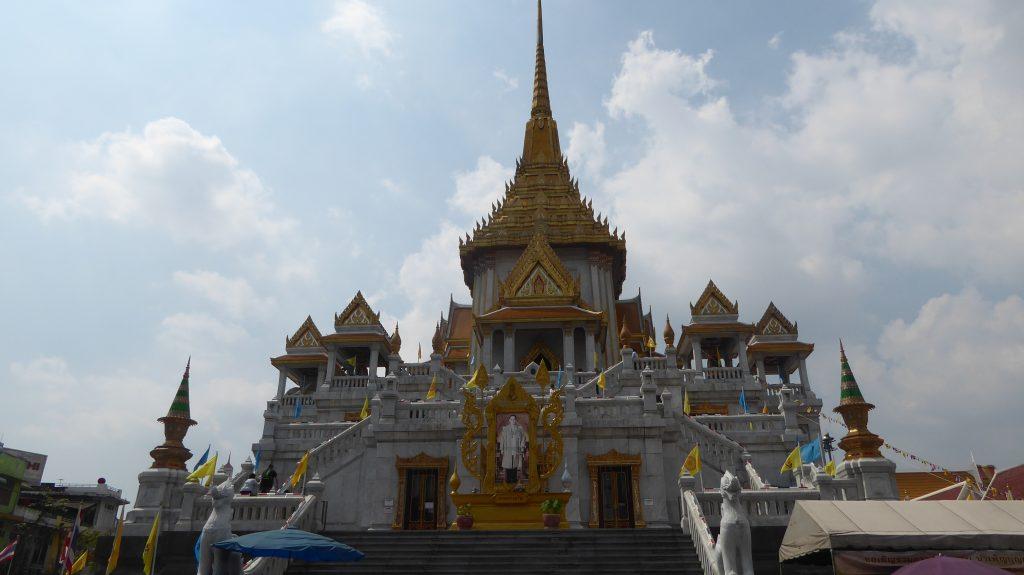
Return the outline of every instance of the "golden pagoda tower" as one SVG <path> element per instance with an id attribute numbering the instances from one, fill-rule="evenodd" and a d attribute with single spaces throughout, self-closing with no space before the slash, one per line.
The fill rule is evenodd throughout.
<path id="1" fill-rule="evenodd" d="M 171 405 L 166 415 L 157 420 L 164 425 L 165 442 L 151 451 L 150 454 L 154 461 L 151 468 L 156 469 L 167 469 L 186 470 L 185 462 L 189 460 L 192 454 L 182 443 L 189 427 L 198 423 L 190 417 L 189 387 L 190 358 L 189 358 L 181 381 Z"/>
<path id="2" fill-rule="evenodd" d="M 884 442 L 882 438 L 870 432 L 867 427 L 870 410 L 874 409 L 874 405 L 865 401 L 849 364 L 842 342 L 840 341 L 841 377 L 840 404 L 833 411 L 839 414 L 843 419 L 848 431 L 847 435 L 840 441 L 839 446 L 845 453 L 844 461 L 863 458 L 882 458 L 879 448 Z"/>
<path id="3" fill-rule="evenodd" d="M 845 453 L 844 459 L 837 469 L 836 477 L 840 479 L 851 479 L 855 481 L 860 498 L 868 500 L 897 500 L 898 496 L 895 480 L 895 464 L 881 455 L 879 449 L 884 443 L 883 439 L 868 430 L 868 413 L 876 406 L 865 401 L 851 369 L 841 341 L 840 342 L 841 377 L 840 404 L 833 410 L 843 418 L 848 431 L 838 445 Z"/>

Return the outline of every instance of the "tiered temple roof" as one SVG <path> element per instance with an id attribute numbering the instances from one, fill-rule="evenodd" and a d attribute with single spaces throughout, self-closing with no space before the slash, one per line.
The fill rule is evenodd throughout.
<path id="1" fill-rule="evenodd" d="M 626 255 L 625 234 L 609 228 L 608 218 L 595 213 L 591 201 L 581 196 L 578 181 L 572 178 L 567 161 L 560 149 L 557 126 L 551 111 L 544 53 L 542 16 L 538 13 L 538 22 L 533 100 L 530 119 L 526 125 L 522 158 L 516 162 L 514 179 L 506 185 L 504 197 L 492 205 L 491 212 L 476 225 L 471 235 L 460 241 L 460 256 L 466 284 L 472 288 L 472 271 L 478 258 L 496 248 L 520 248 L 528 245 L 538 231 L 543 232 L 549 245 L 590 245 L 604 249 L 612 259 L 616 297 L 620 294 L 626 271 Z"/>

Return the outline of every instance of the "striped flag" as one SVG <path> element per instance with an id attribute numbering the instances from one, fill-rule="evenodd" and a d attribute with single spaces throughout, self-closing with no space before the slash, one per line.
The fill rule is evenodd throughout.
<path id="1" fill-rule="evenodd" d="M 80 529 L 81 517 L 81 508 L 79 508 L 75 521 L 65 540 L 58 563 L 62 566 L 64 573 L 70 572 L 76 559 L 74 555 L 74 546 Z"/>
<path id="2" fill-rule="evenodd" d="M 7 561 L 12 561 L 15 555 L 16 547 L 19 539 L 16 539 L 8 545 L 2 550 L 0 550 L 0 563 L 3 563 Z"/>

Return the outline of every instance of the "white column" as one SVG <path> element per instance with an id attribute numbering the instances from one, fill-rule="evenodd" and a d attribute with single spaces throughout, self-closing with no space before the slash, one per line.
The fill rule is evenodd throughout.
<path id="1" fill-rule="evenodd" d="M 738 365 L 742 370 L 745 375 L 749 375 L 750 373 L 749 365 L 747 355 L 747 347 L 746 342 L 741 335 L 737 340 L 738 361 Z"/>
<path id="2" fill-rule="evenodd" d="M 799 372 L 801 385 L 805 393 L 809 388 L 809 381 L 806 363 L 806 359 L 802 357 L 799 361 Z"/>
<path id="3" fill-rule="evenodd" d="M 331 347 L 328 354 L 328 360 L 327 369 L 324 378 L 324 383 L 330 385 L 336 371 L 337 355 L 337 348 Z"/>
<path id="4" fill-rule="evenodd" d="M 756 364 L 758 372 L 758 376 L 762 384 L 767 384 L 767 375 L 766 370 L 765 361 L 763 357 L 758 357 L 756 360 Z"/>
<path id="5" fill-rule="evenodd" d="M 279 368 L 279 378 L 277 392 L 277 399 L 280 400 L 284 396 L 287 379 L 287 373 L 286 368 Z"/>
<path id="6" fill-rule="evenodd" d="M 692 341 L 693 363 L 693 368 L 698 371 L 701 371 L 702 367 L 701 361 L 702 359 L 701 352 L 700 337 L 693 337 Z"/>
<path id="7" fill-rule="evenodd" d="M 561 369 L 564 371 L 566 365 L 575 363 L 574 346 L 574 328 L 563 328 L 563 359 Z"/>
<path id="8" fill-rule="evenodd" d="M 595 335 L 592 330 L 586 329 L 585 332 L 585 350 L 586 354 L 585 361 L 586 371 L 593 372 L 596 370 L 595 359 Z"/>
<path id="9" fill-rule="evenodd" d="M 504 355 L 502 368 L 504 373 L 508 373 L 514 371 L 518 371 L 518 367 L 514 365 L 515 363 L 515 328 L 508 326 L 504 330 Z"/>
<path id="10" fill-rule="evenodd" d="M 378 353 L 378 348 L 376 344 L 372 344 L 370 348 L 370 358 L 368 368 L 368 375 L 371 377 L 376 377 L 377 373 L 377 365 L 379 360 Z"/>
<path id="11" fill-rule="evenodd" d="M 493 366 L 492 359 L 494 354 L 493 349 L 494 343 L 493 332 L 484 332 L 483 337 L 480 354 L 478 358 L 478 364 L 482 365 L 489 371 Z M 471 365 L 470 367 L 471 371 L 473 368 Z"/>

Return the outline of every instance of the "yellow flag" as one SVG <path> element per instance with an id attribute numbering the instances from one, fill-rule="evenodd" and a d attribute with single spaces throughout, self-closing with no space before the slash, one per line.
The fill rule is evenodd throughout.
<path id="1" fill-rule="evenodd" d="M 541 361 L 540 366 L 537 372 L 535 377 L 537 382 L 541 389 L 545 390 L 550 387 L 550 375 L 548 370 L 546 361 Z"/>
<path id="2" fill-rule="evenodd" d="M 370 414 L 369 396 L 367 395 L 365 399 L 359 416 L 361 420 L 366 419 Z"/>
<path id="3" fill-rule="evenodd" d="M 488 375 L 486 369 L 483 364 L 479 364 L 470 380 L 465 386 L 470 389 L 486 388 L 488 383 Z"/>
<path id="4" fill-rule="evenodd" d="M 763 414 L 769 414 L 769 409 L 767 404 L 764 404 L 761 412 Z"/>
<path id="5" fill-rule="evenodd" d="M 292 488 L 296 487 L 299 483 L 306 472 L 308 468 L 309 451 L 307 451 L 299 461 L 294 472 L 289 481 Z"/>
<path id="6" fill-rule="evenodd" d="M 356 367 L 357 359 L 356 361 L 356 356 L 353 356 L 345 360 L 345 364 L 346 363 L 352 366 L 353 368 Z"/>
<path id="7" fill-rule="evenodd" d="M 426 395 L 426 400 L 432 400 L 436 398 L 437 394 L 437 384 L 438 382 L 436 372 L 433 377 L 429 388 Z"/>
<path id="8" fill-rule="evenodd" d="M 656 348 L 656 343 L 652 336 L 648 336 L 646 344 L 648 348 L 652 350 Z"/>
<path id="9" fill-rule="evenodd" d="M 597 382 L 597 388 L 601 390 L 605 390 L 606 384 L 606 380 L 605 373 L 603 370 L 599 375 Z"/>
<path id="10" fill-rule="evenodd" d="M 695 475 L 701 471 L 702 466 L 699 449 L 699 445 L 695 445 L 690 452 L 684 461 L 680 471 L 680 476 L 682 476 L 684 471 L 688 472 L 691 475 Z"/>
<path id="11" fill-rule="evenodd" d="M 787 457 L 781 469 L 782 473 L 798 469 L 802 462 L 799 445 L 793 449 L 793 450 Z"/>
<path id="12" fill-rule="evenodd" d="M 218 456 L 215 452 L 214 456 L 186 477 L 186 482 L 191 481 L 201 482 L 201 480 L 208 477 L 212 478 L 216 470 L 216 467 Z"/>
<path id="13" fill-rule="evenodd" d="M 82 571 L 85 567 L 88 561 L 88 550 L 84 551 L 77 557 L 72 566 L 69 573 L 72 575 L 76 574 Z"/>
<path id="14" fill-rule="evenodd" d="M 829 475 L 834 477 L 836 473 L 836 467 L 834 461 L 829 461 L 824 468 L 825 473 Z"/>
<path id="15" fill-rule="evenodd" d="M 119 520 L 110 555 L 107 564 L 105 574 L 108 575 L 112 574 L 116 568 L 118 562 L 121 544 L 124 522 L 124 509 L 122 506 L 121 515 Z"/>
<path id="16" fill-rule="evenodd" d="M 155 560 L 160 520 L 160 512 L 158 512 L 154 519 L 149 536 L 146 543 L 142 557 L 143 559 L 143 571 L 145 575 L 152 575 L 154 572 Z"/>
<path id="17" fill-rule="evenodd" d="M 688 390 L 684 390 L 683 413 L 689 416 L 691 412 L 691 408 L 690 399 L 688 394 Z"/>

